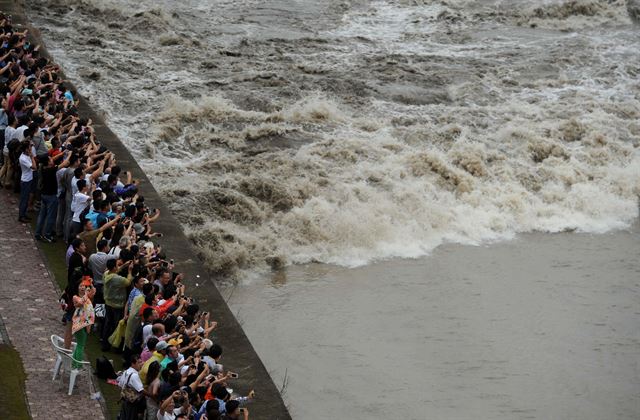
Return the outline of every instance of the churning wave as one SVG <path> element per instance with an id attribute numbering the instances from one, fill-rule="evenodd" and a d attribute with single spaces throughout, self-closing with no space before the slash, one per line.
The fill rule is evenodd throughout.
<path id="1" fill-rule="evenodd" d="M 311 261 L 354 266 L 385 258 L 422 256 L 444 242 L 478 244 L 507 239 L 521 232 L 603 232 L 628 227 L 638 215 L 640 184 L 640 106 L 636 83 L 640 69 L 639 38 L 624 1 L 477 2 L 449 1 L 310 2 L 308 9 L 273 9 L 263 2 L 187 1 L 183 3 L 118 0 L 51 0 L 31 3 L 36 24 L 44 28 L 54 54 L 93 102 L 107 112 L 115 131 L 128 143 L 189 234 L 211 271 L 233 277 L 243 270 Z M 85 50 L 67 48 L 79 42 L 92 46 Z"/>

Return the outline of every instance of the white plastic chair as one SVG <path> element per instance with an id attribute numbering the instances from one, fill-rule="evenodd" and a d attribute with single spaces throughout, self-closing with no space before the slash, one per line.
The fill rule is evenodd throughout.
<path id="1" fill-rule="evenodd" d="M 70 375 L 69 380 L 69 386 L 68 395 L 72 395 L 73 390 L 77 376 L 82 373 L 86 373 L 90 389 L 90 394 L 92 393 L 91 384 L 91 363 L 87 361 L 82 361 L 74 359 L 72 355 L 68 353 L 59 353 L 62 357 L 64 366 L 66 371 L 68 371 Z"/>
<path id="2" fill-rule="evenodd" d="M 55 335 L 51 335 L 51 342 L 57 355 L 56 360 L 53 371 L 53 375 L 52 380 L 55 381 L 61 369 L 63 360 L 62 353 L 72 354 L 75 350 L 77 343 L 72 342 L 71 349 L 66 349 L 64 346 L 64 340 L 61 336 Z"/>

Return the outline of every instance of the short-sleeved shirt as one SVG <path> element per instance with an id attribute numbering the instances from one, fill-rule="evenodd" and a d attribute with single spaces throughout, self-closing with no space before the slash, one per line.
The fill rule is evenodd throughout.
<path id="1" fill-rule="evenodd" d="M 143 330 L 143 344 L 146 348 L 146 346 L 148 340 L 152 335 L 152 330 L 153 326 L 150 322 L 150 324 L 144 325 Z"/>
<path id="2" fill-rule="evenodd" d="M 87 207 L 89 203 L 90 197 L 87 195 L 80 192 L 77 192 L 73 197 L 71 205 L 71 210 L 73 214 L 72 220 L 75 222 L 80 223 L 80 215 Z"/>
<path id="3" fill-rule="evenodd" d="M 56 175 L 56 179 L 58 184 L 58 188 L 57 193 L 58 197 L 64 197 L 63 194 L 65 190 L 64 184 L 61 184 L 62 179 L 67 170 L 67 168 L 61 168 L 57 170 Z"/>
<path id="4" fill-rule="evenodd" d="M 71 186 L 72 194 L 74 195 L 78 192 L 77 183 L 80 179 L 76 178 L 74 174 L 71 180 Z M 83 178 L 87 183 L 87 185 L 91 185 L 91 175 L 86 173 L 84 178 Z"/>
<path id="5" fill-rule="evenodd" d="M 14 127 L 9 126 L 5 128 L 4 137 L 5 142 L 4 144 L 3 153 L 8 154 L 9 152 L 8 145 L 11 140 L 12 140 L 16 130 Z"/>
<path id="6" fill-rule="evenodd" d="M 129 386 L 138 392 L 143 392 L 144 387 L 138 373 L 134 368 L 130 367 L 123 373 L 121 377 L 119 382 L 119 386 L 124 389 L 125 386 Z"/>
<path id="7" fill-rule="evenodd" d="M 118 258 L 112 255 L 109 255 L 103 252 L 98 252 L 90 255 L 88 262 L 89 267 L 92 272 L 93 276 L 94 282 L 99 284 L 103 284 L 103 275 L 106 270 L 106 265 L 108 260 Z"/>
<path id="8" fill-rule="evenodd" d="M 164 355 L 156 351 L 154 351 L 152 355 L 144 364 L 140 370 L 140 376 L 143 381 L 146 381 L 146 376 L 148 372 L 149 366 L 155 361 L 156 361 L 160 364 L 163 359 L 164 359 Z"/>
<path id="9" fill-rule="evenodd" d="M 54 157 L 62 153 L 63 153 L 60 148 L 53 148 L 48 150 L 48 154 L 50 157 Z"/>
<path id="10" fill-rule="evenodd" d="M 84 231 L 79 234 L 78 233 L 78 237 L 84 241 L 86 246 L 86 252 L 85 256 L 89 256 L 96 252 L 97 239 L 100 233 L 99 229 L 95 229 L 90 231 Z"/>
<path id="11" fill-rule="evenodd" d="M 17 138 L 20 143 L 23 139 L 24 141 L 24 131 L 29 127 L 25 125 L 22 125 L 16 129 L 13 135 L 13 138 Z"/>
<path id="12" fill-rule="evenodd" d="M 31 157 L 22 153 L 19 158 L 20 167 L 22 172 L 21 178 L 21 182 L 29 182 L 33 180 L 33 176 L 32 161 Z"/>

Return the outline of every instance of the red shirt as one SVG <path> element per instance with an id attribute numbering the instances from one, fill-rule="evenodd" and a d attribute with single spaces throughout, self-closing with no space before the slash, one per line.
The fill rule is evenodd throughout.
<path id="1" fill-rule="evenodd" d="M 146 302 L 142 304 L 142 305 L 139 312 L 140 317 L 142 317 L 143 313 L 143 312 L 147 307 L 151 307 L 155 309 L 158 313 L 159 318 L 163 318 L 166 313 L 170 307 L 174 305 L 175 301 L 170 299 L 165 301 L 162 305 L 153 306 L 146 304 Z"/>
<path id="2" fill-rule="evenodd" d="M 57 149 L 51 149 L 48 151 L 48 155 L 53 158 L 54 157 L 62 153 L 62 152 L 59 148 Z"/>

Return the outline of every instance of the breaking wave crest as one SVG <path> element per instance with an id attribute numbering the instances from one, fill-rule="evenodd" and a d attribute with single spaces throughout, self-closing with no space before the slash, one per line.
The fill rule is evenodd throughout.
<path id="1" fill-rule="evenodd" d="M 159 184 L 213 272 L 232 274 L 239 268 L 315 261 L 353 266 L 384 258 L 422 256 L 443 242 L 475 244 L 509 238 L 519 232 L 537 231 L 556 232 L 570 230 L 601 232 L 625 227 L 638 215 L 637 196 L 640 191 L 640 160 L 633 144 L 626 144 L 587 122 L 559 120 L 546 126 L 544 136 L 519 124 L 509 124 L 490 137 L 473 139 L 464 127 L 455 123 L 440 127 L 419 119 L 408 128 L 390 119 L 378 122 L 381 128 L 371 131 L 361 129 L 355 116 L 335 101 L 314 95 L 274 113 L 246 111 L 219 97 L 206 97 L 197 102 L 174 100 L 157 119 L 159 134 L 154 144 L 161 156 L 170 156 L 178 147 L 183 155 L 157 176 L 167 181 Z M 198 180 L 168 175 L 184 173 L 185 155 L 189 160 L 187 172 L 197 175 Z"/>
<path id="2" fill-rule="evenodd" d="M 593 0 L 531 2 L 522 0 L 462 1 L 345 1 L 305 2 L 305 7 L 263 7 L 262 1 L 190 0 L 179 2 L 145 0 L 29 0 L 29 10 L 55 56 L 88 98 L 107 113 L 111 127 L 124 139 L 178 217 L 212 272 L 233 276 L 244 270 L 315 261 L 353 266 L 383 258 L 423 256 L 443 242 L 478 244 L 510 238 L 519 232 L 604 231 L 628 227 L 637 216 L 640 184 L 640 102 L 637 97 L 640 38 L 629 17 L 636 2 Z"/>

